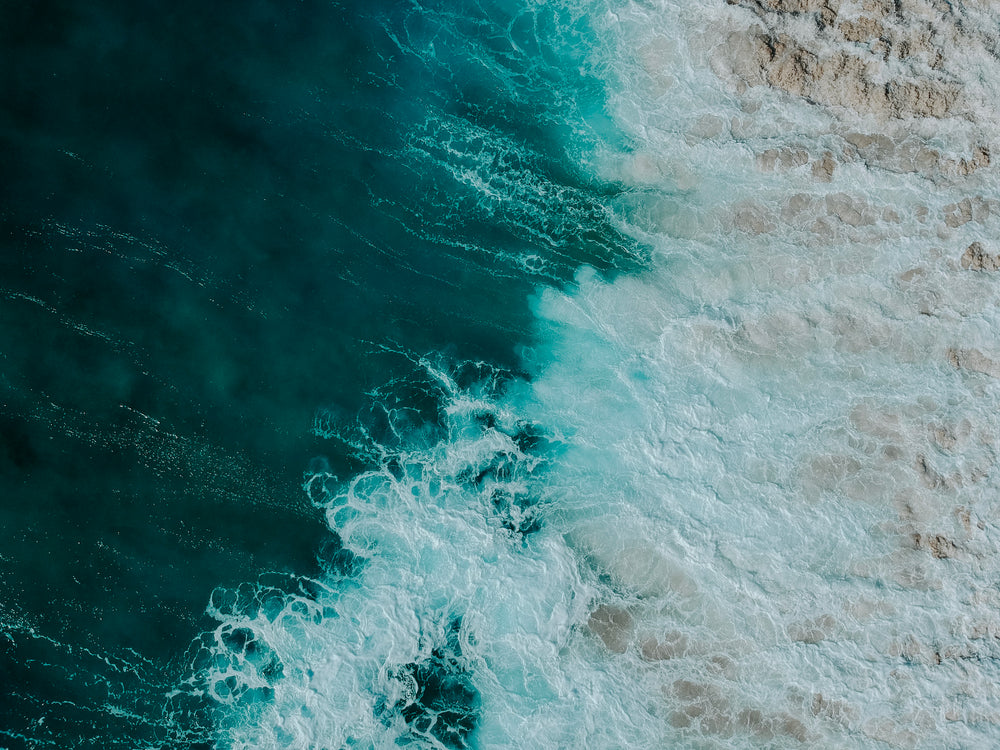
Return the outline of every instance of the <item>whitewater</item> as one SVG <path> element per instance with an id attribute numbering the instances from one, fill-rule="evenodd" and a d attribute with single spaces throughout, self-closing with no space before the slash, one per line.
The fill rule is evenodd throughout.
<path id="1" fill-rule="evenodd" d="M 540 284 L 531 300 L 535 333 L 518 348 L 519 372 L 407 350 L 413 371 L 406 392 L 423 394 L 420 407 L 393 396 L 396 382 L 375 393 L 364 417 L 317 413 L 316 431 L 365 459 L 370 469 L 339 477 L 318 457 L 303 485 L 343 544 L 325 551 L 328 573 L 307 592 L 216 591 L 209 609 L 220 625 L 196 646 L 190 675 L 171 698 L 207 693 L 218 705 L 219 748 L 449 747 L 520 748 L 988 747 L 1000 740 L 997 561 L 997 290 L 990 241 L 999 196 L 985 136 L 993 113 L 973 106 L 991 57 L 966 54 L 940 78 L 966 83 L 967 109 L 888 96 L 880 111 L 852 105 L 849 76 L 808 73 L 798 84 L 767 67 L 780 49 L 747 74 L 762 35 L 815 58 L 875 54 L 905 14 L 876 7 L 770 3 L 754 7 L 658 3 L 573 5 L 565 16 L 587 21 L 596 44 L 585 59 L 606 85 L 606 113 L 583 112 L 567 129 L 588 134 L 583 148 L 567 147 L 582 170 L 627 188 L 601 206 L 623 233 L 650 250 L 638 270 L 611 276 L 583 266 L 570 284 Z M 488 165 L 454 158 L 446 166 L 498 212 L 544 210 L 560 221 L 560 205 L 541 181 L 493 179 Z M 502 34 L 515 58 L 533 41 L 551 53 L 536 60 L 533 82 L 556 78 L 559 45 L 578 38 L 537 39 L 549 6 L 526 5 Z M 943 28 L 945 11 L 929 3 L 910 11 Z M 855 28 L 882 12 L 884 34 L 865 38 Z M 419 133 L 410 146 L 426 158 L 441 158 Z M 891 78 L 903 63 L 896 59 L 871 75 Z M 494 74 L 516 76 L 493 55 Z"/>

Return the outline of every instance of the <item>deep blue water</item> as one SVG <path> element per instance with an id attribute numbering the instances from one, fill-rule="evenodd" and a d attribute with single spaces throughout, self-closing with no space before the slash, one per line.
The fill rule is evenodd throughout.
<path id="1" fill-rule="evenodd" d="M 435 352 L 454 365 L 471 360 L 514 373 L 521 365 L 515 349 L 532 336 L 528 299 L 537 284 L 565 284 L 582 263 L 610 272 L 643 262 L 644 247 L 614 228 L 606 199 L 623 191 L 580 168 L 589 152 L 617 136 L 604 113 L 604 83 L 588 66 L 595 39 L 586 15 L 566 5 L 521 8 L 517 3 L 338 3 L 334 2 L 7 4 L 0 10 L 0 164 L 0 283 L 2 560 L 0 666 L 0 747 L 209 747 L 216 737 L 207 701 L 171 715 L 163 696 L 186 675 L 185 651 L 210 622 L 203 613 L 213 591 L 277 571 L 293 589 L 298 576 L 318 576 L 336 539 L 300 487 L 316 454 L 347 476 L 372 460 L 342 442 L 316 436 L 313 420 L 367 413 L 377 388 L 418 415 L 438 408 L 413 357 Z"/>

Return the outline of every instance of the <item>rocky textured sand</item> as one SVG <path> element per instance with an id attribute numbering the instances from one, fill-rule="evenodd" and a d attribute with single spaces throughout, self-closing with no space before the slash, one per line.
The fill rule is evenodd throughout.
<path id="1" fill-rule="evenodd" d="M 722 43 L 707 43 L 711 68 L 743 102 L 744 114 L 720 128 L 756 149 L 758 168 L 765 173 L 811 175 L 814 182 L 841 185 L 836 172 L 853 165 L 880 175 L 883 185 L 892 173 L 916 176 L 926 191 L 923 201 L 876 205 L 858 191 L 830 189 L 795 193 L 778 206 L 744 202 L 733 211 L 733 225 L 748 234 L 765 234 L 789 226 L 803 226 L 817 235 L 832 234 L 857 240 L 894 234 L 948 244 L 940 251 L 958 260 L 963 270 L 996 271 L 998 250 L 991 239 L 1000 211 L 994 184 L 995 135 L 1000 125 L 1000 11 L 989 2 L 952 3 L 923 0 L 840 2 L 836 0 L 727 0 L 729 7 L 716 32 Z M 780 92 L 789 101 L 813 108 L 826 124 L 769 146 L 760 145 L 771 113 L 761 112 L 761 90 Z"/>
<path id="2" fill-rule="evenodd" d="M 989 116 L 991 96 L 995 93 L 981 76 L 995 62 L 997 51 L 996 20 L 986 3 L 957 4 L 917 0 L 865 0 L 859 3 L 813 0 L 727 0 L 750 13 L 755 21 L 747 28 L 730 32 L 728 61 L 720 61 L 720 71 L 736 76 L 745 86 L 769 85 L 816 103 L 874 116 L 880 121 L 918 117 L 963 117 L 972 120 Z M 988 158 L 979 153 L 966 161 L 965 172 L 988 163 Z"/>
<path id="3" fill-rule="evenodd" d="M 1000 645 L 996 573 L 1000 556 L 997 501 L 1000 286 L 1000 188 L 996 167 L 1000 126 L 1000 4 L 924 1 L 722 0 L 678 12 L 689 24 L 686 40 L 669 37 L 673 30 L 641 30 L 637 57 L 651 105 L 621 106 L 638 137 L 653 144 L 632 160 L 630 177 L 641 186 L 666 183 L 688 201 L 660 199 L 641 215 L 651 228 L 683 239 L 664 244 L 665 257 L 681 260 L 664 276 L 705 305 L 712 315 L 672 334 L 691 343 L 651 355 L 702 367 L 720 382 L 717 404 L 750 373 L 764 397 L 705 420 L 722 445 L 743 439 L 723 426 L 728 418 L 763 425 L 719 476 L 750 484 L 706 498 L 700 507 L 726 504 L 716 521 L 725 525 L 743 507 L 749 516 L 774 487 L 794 535 L 779 539 L 780 523 L 755 537 L 748 522 L 714 564 L 751 590 L 770 574 L 766 605 L 734 630 L 749 635 L 740 643 L 715 624 L 700 631 L 679 617 L 655 624 L 645 610 L 601 604 L 587 623 L 610 653 L 633 654 L 664 674 L 685 660 L 699 665 L 663 688 L 671 724 L 709 747 L 729 747 L 741 735 L 749 746 L 986 747 L 1000 727 L 995 671 Z M 836 536 L 836 519 L 855 514 L 862 530 L 831 541 L 825 559 L 838 575 L 796 589 L 795 534 L 820 547 Z M 782 658 L 811 654 L 776 680 L 775 703 L 762 713 L 748 696 L 776 661 L 748 656 L 773 640 Z M 837 665 L 825 688 L 809 671 L 825 654 Z M 778 428 L 789 409 L 803 408 L 799 424 Z M 796 436 L 787 454 L 775 446 L 790 434 Z M 714 443 L 698 459 L 711 460 Z"/>
<path id="4" fill-rule="evenodd" d="M 843 2 L 836 0 L 727 0 L 732 7 L 724 43 L 715 48 L 711 67 L 742 95 L 755 87 L 768 86 L 825 109 L 838 121 L 842 149 L 814 155 L 794 151 L 766 152 L 759 156 L 762 169 L 787 169 L 807 163 L 816 179 L 829 182 L 838 164 L 855 161 L 894 171 L 917 173 L 936 182 L 959 180 L 991 165 L 992 139 L 998 123 L 997 86 L 1000 81 L 1000 13 L 988 2 L 953 3 L 918 0 Z M 951 228 L 985 216 L 991 208 L 971 194 L 966 201 L 947 210 L 946 222 Z"/>

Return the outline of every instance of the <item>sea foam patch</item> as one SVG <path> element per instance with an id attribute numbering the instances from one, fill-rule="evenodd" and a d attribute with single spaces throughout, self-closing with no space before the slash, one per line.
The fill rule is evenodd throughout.
<path id="1" fill-rule="evenodd" d="M 424 447 L 368 445 L 363 448 L 382 457 L 375 467 L 343 482 L 320 470 L 309 477 L 306 488 L 357 563 L 352 574 L 320 582 L 215 592 L 210 612 L 221 624 L 196 647 L 185 694 L 207 692 L 219 706 L 220 742 L 225 747 L 325 747 L 413 745 L 423 747 L 535 746 L 584 742 L 595 733 L 613 743 L 638 741 L 635 716 L 625 727 L 594 729 L 610 719 L 604 712 L 631 715 L 634 709 L 616 698 L 607 677 L 581 667 L 591 657 L 604 658 L 583 628 L 597 595 L 595 583 L 582 574 L 556 523 L 548 525 L 549 509 L 531 511 L 547 500 L 539 493 L 549 458 L 535 449 L 538 435 L 499 398 L 460 390 L 450 373 L 421 361 L 440 389 L 443 434 L 439 442 Z M 524 527 L 512 513 L 539 512 L 538 522 Z M 521 503 L 497 503 L 498 493 Z"/>
<path id="2" fill-rule="evenodd" d="M 981 691 L 970 696 L 963 676 L 971 667 L 948 662 L 940 648 L 947 643 L 953 653 L 985 646 L 954 639 L 960 623 L 994 617 L 979 602 L 990 598 L 992 480 L 992 416 L 947 366 L 921 368 L 868 350 L 830 354 L 824 348 L 778 363 L 740 346 L 704 338 L 706 329 L 734 327 L 696 314 L 680 317 L 642 345 L 636 325 L 622 338 L 612 329 L 594 330 L 626 309 L 637 315 L 635 280 L 607 283 L 584 277 L 577 295 L 545 294 L 538 307 L 572 356 L 553 353 L 551 367 L 533 382 L 541 404 L 557 394 L 617 387 L 608 411 L 592 422 L 582 419 L 563 396 L 546 404 L 549 422 L 571 420 L 580 445 L 579 464 L 567 454 L 558 465 L 578 479 L 559 483 L 587 496 L 602 494 L 616 507 L 596 524 L 583 521 L 568 542 L 622 594 L 640 602 L 633 645 L 670 686 L 724 661 L 723 682 L 669 691 L 663 709 L 686 736 L 737 735 L 741 711 L 763 712 L 760 726 L 743 727 L 746 743 L 786 726 L 789 741 L 884 733 L 909 713 L 927 709 L 920 700 L 886 697 L 879 714 L 868 700 L 855 705 L 855 721 L 832 726 L 802 702 L 864 697 L 867 683 L 891 682 L 912 665 L 908 683 L 961 704 L 973 699 L 983 709 L 992 699 L 993 660 L 975 660 Z M 932 425 L 979 423 L 984 442 L 959 459 L 947 431 Z M 939 716 L 921 736 L 951 736 L 974 726 L 956 727 Z M 600 338 L 620 355 L 610 368 L 607 356 L 579 357 Z M 947 451 L 957 472 L 949 484 L 942 473 L 927 477 L 927 463 L 944 462 Z M 754 700 L 761 683 L 773 686 L 770 708 Z M 925 523 L 948 532 L 928 532 Z"/>
<path id="3" fill-rule="evenodd" d="M 690 106 L 677 114 L 622 87 L 620 117 L 650 153 L 673 154 L 672 174 L 687 174 L 690 221 L 667 215 L 655 225 L 660 254 L 647 278 L 605 282 L 585 273 L 575 294 L 543 293 L 536 307 L 556 348 L 543 356 L 533 384 L 544 421 L 574 425 L 588 469 L 567 458 L 559 464 L 588 481 L 615 476 L 605 487 L 620 509 L 606 517 L 603 545 L 588 531 L 579 547 L 620 588 L 628 588 L 621 570 L 634 571 L 647 610 L 629 617 L 641 657 L 655 663 L 665 683 L 663 711 L 684 741 L 712 746 L 830 742 L 846 746 L 932 747 L 945 742 L 987 745 L 996 734 L 989 707 L 995 698 L 993 642 L 962 636 L 971 621 L 988 630 L 995 564 L 995 398 L 994 360 L 977 346 L 994 346 L 995 290 L 982 276 L 992 262 L 954 233 L 971 222 L 972 201 L 960 197 L 963 190 L 982 191 L 996 180 L 986 170 L 961 183 L 941 172 L 942 199 L 921 191 L 927 176 L 874 164 L 829 173 L 809 166 L 817 149 L 840 138 L 862 142 L 843 127 L 846 116 L 817 108 L 783 137 L 761 119 L 769 103 L 726 98 L 726 89 L 688 99 L 701 73 L 691 73 L 676 96 Z M 668 556 L 697 586 L 699 611 L 725 613 L 696 623 L 664 592 L 657 601 L 641 583 L 657 556 Z M 732 135 L 716 132 L 715 159 L 706 159 L 704 132 L 673 135 L 707 115 L 734 124 Z M 646 562 L 634 561 L 637 535 L 630 514 L 645 518 Z M 642 172 L 622 171 L 646 192 L 658 178 L 644 156 Z M 916 129 L 942 146 L 953 132 L 946 121 L 937 129 L 924 122 Z M 570 394 L 588 389 L 583 414 L 602 414 L 594 423 L 575 412 Z M 643 8 L 646 38 L 670 32 Z M 755 156 L 754 131 L 771 149 Z M 797 114 L 804 102 L 790 102 L 781 117 Z M 650 228 L 648 210 L 634 213 L 642 228 Z M 614 619 L 603 612 L 596 625 L 602 633 Z M 979 434 L 959 448 L 953 436 Z M 687 49 L 703 40 L 692 26 Z M 675 56 L 684 43 L 659 46 Z M 635 65 L 650 70 L 646 54 Z M 683 65 L 670 72 L 685 80 Z"/>

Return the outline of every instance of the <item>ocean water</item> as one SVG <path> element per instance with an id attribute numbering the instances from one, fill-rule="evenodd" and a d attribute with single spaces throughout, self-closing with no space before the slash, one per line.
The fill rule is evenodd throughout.
<path id="1" fill-rule="evenodd" d="M 985 136 L 976 118 L 865 119 L 770 86 L 741 86 L 725 74 L 726 30 L 752 24 L 748 9 L 708 3 L 522 2 L 302 3 L 39 4 L 3 10 L 2 202 L 0 500 L 0 748 L 451 748 L 988 748 L 1000 741 L 1000 624 L 997 609 L 998 288 L 990 272 L 960 259 L 971 242 L 990 243 L 1000 187 L 987 167 L 958 178 L 899 166 L 921 147 L 955 163 Z"/>

